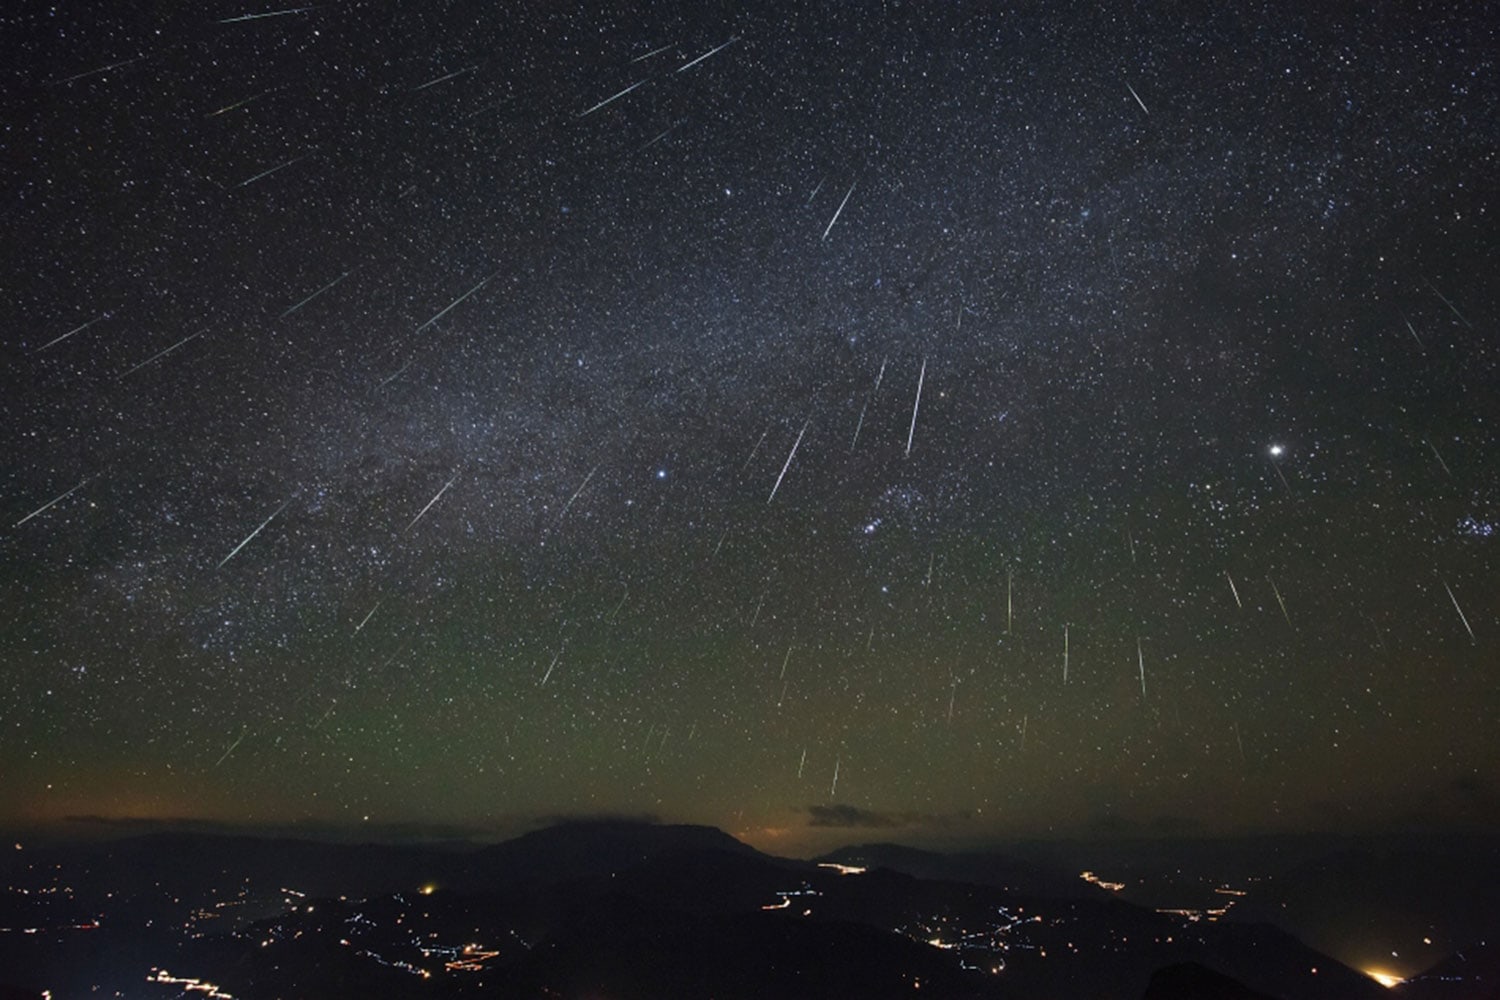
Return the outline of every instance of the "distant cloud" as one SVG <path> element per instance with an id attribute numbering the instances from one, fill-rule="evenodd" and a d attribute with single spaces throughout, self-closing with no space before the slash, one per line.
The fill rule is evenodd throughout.
<path id="1" fill-rule="evenodd" d="M 487 823 L 462 824 L 409 822 L 363 822 L 344 824 L 319 820 L 308 820 L 254 824 L 190 817 L 141 817 L 76 814 L 63 817 L 63 825 L 79 836 L 113 838 L 162 833 L 178 833 L 306 840 L 347 843 L 416 844 L 452 843 L 493 843 L 508 840 L 533 830 L 557 826 L 624 825 L 660 826 L 663 818 L 653 813 L 593 812 L 589 813 L 502 816 Z"/>
<path id="2" fill-rule="evenodd" d="M 637 813 L 619 813 L 600 812 L 596 813 L 557 814 L 538 816 L 535 821 L 538 827 L 608 824 L 660 825 L 663 821 L 659 815 L 647 812 Z"/>
<path id="3" fill-rule="evenodd" d="M 858 829 L 886 829 L 915 827 L 946 828 L 968 821 L 971 816 L 966 812 L 947 814 L 935 814 L 910 811 L 888 811 L 868 810 L 850 805 L 816 805 L 808 805 L 805 810 L 809 817 L 807 826 L 819 828 Z"/>
<path id="4" fill-rule="evenodd" d="M 343 825 L 320 821 L 257 824 L 239 823 L 192 817 L 115 817 L 92 814 L 76 814 L 63 817 L 63 823 L 76 828 L 90 827 L 94 833 L 109 836 L 122 836 L 172 832 L 235 836 L 270 837 L 348 842 L 414 842 L 494 840 L 520 832 L 521 827 L 488 827 L 433 823 L 397 822 L 380 824 L 366 823 Z"/>
<path id="5" fill-rule="evenodd" d="M 1103 813 L 1090 820 L 1085 828 L 1088 835 L 1110 837 L 1186 837 L 1200 834 L 1203 828 L 1200 820 L 1190 817 L 1163 814 L 1146 821 L 1137 821 L 1112 813 Z"/>
<path id="6" fill-rule="evenodd" d="M 861 809 L 850 805 L 813 805 L 806 808 L 809 815 L 808 826 L 832 828 L 888 828 L 904 825 L 891 814 Z"/>
<path id="7" fill-rule="evenodd" d="M 1436 823 L 1444 823 L 1463 830 L 1473 826 L 1493 828 L 1500 819 L 1500 795 L 1486 778 L 1474 771 L 1466 771 L 1440 783 L 1435 783 L 1423 791 L 1413 803 L 1394 815 L 1394 826 L 1403 829 L 1429 828 Z"/>
<path id="8" fill-rule="evenodd" d="M 63 816 L 63 823 L 92 826 L 128 832 L 186 831 L 195 832 L 231 833 L 243 832 L 246 828 L 242 825 L 238 826 L 220 821 L 182 817 L 113 817 L 94 814 L 82 814 Z"/>

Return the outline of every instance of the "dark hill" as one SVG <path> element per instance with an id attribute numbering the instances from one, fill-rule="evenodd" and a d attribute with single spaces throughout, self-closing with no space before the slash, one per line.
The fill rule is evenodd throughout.
<path id="1" fill-rule="evenodd" d="M 817 862 L 890 869 L 918 878 L 970 883 L 997 887 L 1021 893 L 1059 898 L 1093 898 L 1099 892 L 1080 880 L 1077 874 L 1043 862 L 1024 860 L 992 852 L 935 853 L 894 844 L 868 844 L 843 848 L 818 858 Z"/>
<path id="2" fill-rule="evenodd" d="M 1252 990 L 1235 980 L 1194 962 L 1187 962 L 1166 967 L 1154 973 L 1142 1000 L 1275 1000 L 1267 995 Z"/>
<path id="3" fill-rule="evenodd" d="M 1391 996 L 1397 1000 L 1500 1000 L 1500 945 L 1491 942 L 1463 948 L 1436 965 L 1400 984 L 1391 990 Z"/>
<path id="4" fill-rule="evenodd" d="M 800 921 L 760 912 L 693 915 L 645 904 L 636 897 L 611 894 L 578 908 L 538 945 L 517 977 L 522 989 L 535 988 L 537 995 L 604 996 L 624 998 L 693 997 L 746 998 L 909 997 L 913 994 L 948 997 L 980 996 L 973 979 L 940 951 L 872 927 L 853 923 Z"/>
<path id="5" fill-rule="evenodd" d="M 660 825 L 629 821 L 570 822 L 536 831 L 480 850 L 469 856 L 461 873 L 466 885 L 478 889 L 490 889 L 520 881 L 553 881 L 625 871 L 664 855 L 709 852 L 771 860 L 768 856 L 713 827 L 693 825 Z"/>

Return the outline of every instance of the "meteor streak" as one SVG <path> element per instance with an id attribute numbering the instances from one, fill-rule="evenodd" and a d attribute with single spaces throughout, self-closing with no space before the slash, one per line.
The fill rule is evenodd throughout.
<path id="1" fill-rule="evenodd" d="M 579 113 L 576 117 L 581 119 L 606 106 L 618 99 L 626 95 L 646 82 L 648 78 L 645 78 L 627 87 L 584 111 Z"/>
<path id="2" fill-rule="evenodd" d="M 405 529 L 403 533 L 409 533 L 428 511 L 431 507 L 435 505 L 441 497 L 453 484 L 459 476 L 461 470 L 454 473 L 454 474 L 412 520 Z"/>
<path id="3" fill-rule="evenodd" d="M 677 73 L 680 73 L 700 63 L 733 44 L 739 40 L 738 36 L 732 36 L 728 41 L 712 49 L 678 68 Z"/>
<path id="4" fill-rule="evenodd" d="M 913 411 L 906 448 L 906 458 L 910 455 L 922 392 L 925 376 L 926 359 L 924 358 L 922 364 L 915 398 Z"/>
<path id="5" fill-rule="evenodd" d="M 789 454 L 768 498 L 768 505 L 773 500 L 790 465 L 810 421 L 810 417 L 805 422 L 796 439 Z"/>
<path id="6" fill-rule="evenodd" d="M 91 320 L 57 337 L 36 349 L 35 353 L 39 353 L 46 350 L 56 344 L 84 330 L 110 315 L 108 313 L 104 313 Z"/>
<path id="7" fill-rule="evenodd" d="M 274 511 L 253 531 L 222 559 L 216 568 L 221 568 L 237 555 L 244 548 L 278 515 L 290 504 L 291 500 L 287 499 Z"/>
<path id="8" fill-rule="evenodd" d="M 826 240 L 833 227 L 836 223 L 841 214 L 855 187 L 855 181 L 849 188 L 823 233 L 821 239 Z"/>
<path id="9" fill-rule="evenodd" d="M 49 509 L 67 497 L 87 483 L 93 477 L 88 477 L 81 481 L 73 487 L 50 500 L 46 503 L 25 516 L 15 523 L 12 527 L 18 527 Z"/>

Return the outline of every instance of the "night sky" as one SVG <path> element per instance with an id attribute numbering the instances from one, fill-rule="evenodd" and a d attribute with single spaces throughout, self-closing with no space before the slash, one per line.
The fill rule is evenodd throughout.
<path id="1" fill-rule="evenodd" d="M 626 815 L 708 823 L 782 853 L 871 838 L 929 843 L 1056 835 L 1481 828 L 1500 824 L 1500 238 L 1500 11 L 1492 4 L 1076 4 L 927 3 L 571 5 L 373 0 L 281 9 L 213 3 L 26 4 L 0 18 L 4 294 L 0 298 L 0 824 L 159 820 L 496 837 L 561 816 Z"/>

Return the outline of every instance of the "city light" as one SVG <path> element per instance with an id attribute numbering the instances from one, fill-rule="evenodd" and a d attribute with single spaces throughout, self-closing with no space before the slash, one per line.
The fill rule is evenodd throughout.
<path id="1" fill-rule="evenodd" d="M 1118 892 L 1125 888 L 1125 884 L 1120 882 L 1114 882 L 1103 880 L 1093 872 L 1087 870 L 1080 873 L 1080 878 L 1085 881 L 1107 891 Z"/>

